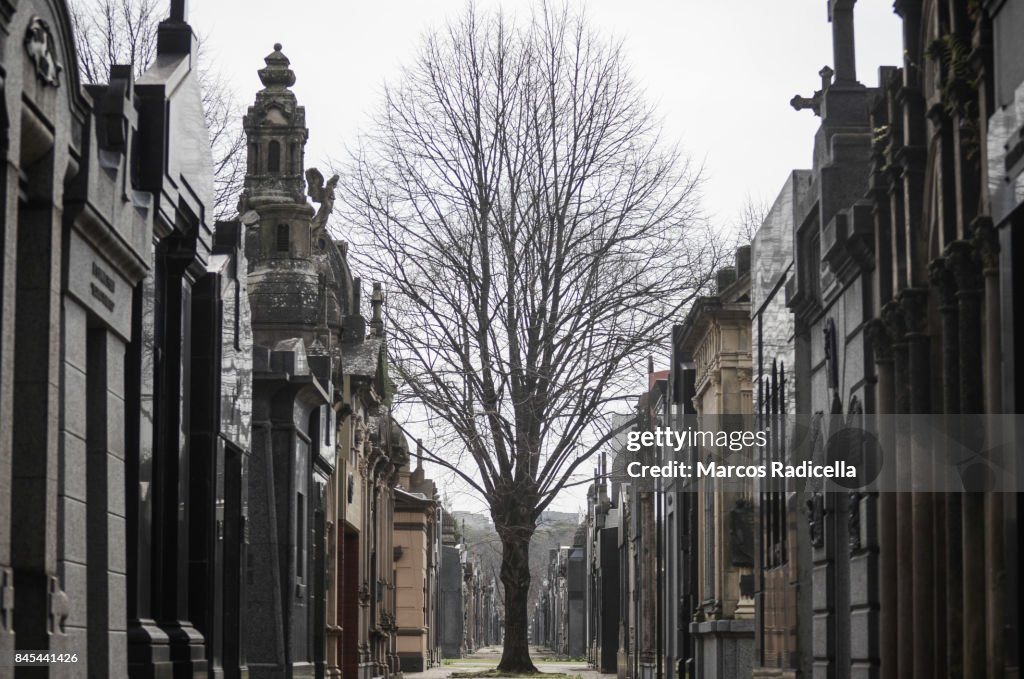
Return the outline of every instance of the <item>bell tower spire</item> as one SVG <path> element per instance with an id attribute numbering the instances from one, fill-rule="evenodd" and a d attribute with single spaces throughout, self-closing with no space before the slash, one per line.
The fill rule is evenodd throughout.
<path id="1" fill-rule="evenodd" d="M 243 124 L 247 139 L 247 168 L 240 212 L 258 208 L 263 205 L 293 203 L 306 207 L 304 171 L 304 150 L 308 135 L 305 120 L 305 108 L 298 105 L 294 92 L 290 88 L 297 81 L 288 59 L 283 53 L 281 43 L 276 43 L 272 52 L 264 59 L 266 66 L 257 72 L 264 87 L 257 93 L 255 101 L 244 117 Z"/>
<path id="2" fill-rule="evenodd" d="M 310 345 L 328 322 L 323 316 L 338 316 L 325 310 L 333 305 L 324 303 L 320 271 L 314 251 L 311 226 L 314 211 L 306 198 L 306 183 L 303 154 L 308 135 L 304 107 L 298 105 L 292 87 L 297 79 L 280 44 L 276 44 L 258 73 L 263 86 L 242 120 L 247 142 L 247 169 L 239 209 L 242 222 L 247 225 L 246 248 L 250 263 L 249 286 L 254 336 L 257 343 L 270 346 L 283 339 L 303 337 Z"/>

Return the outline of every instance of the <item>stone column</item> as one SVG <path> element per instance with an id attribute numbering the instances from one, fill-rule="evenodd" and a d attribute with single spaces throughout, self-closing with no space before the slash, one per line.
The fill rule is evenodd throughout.
<path id="1" fill-rule="evenodd" d="M 221 299 L 222 276 L 212 273 L 201 277 L 193 291 L 192 321 L 190 331 L 192 351 L 189 358 L 193 375 L 190 392 L 191 409 L 186 441 L 189 455 L 188 478 L 184 479 L 189 488 L 189 573 L 188 602 L 190 618 L 204 638 L 206 654 L 212 673 L 224 673 L 226 661 L 226 641 L 234 611 L 228 609 L 227 590 L 236 578 L 225 578 L 225 560 L 239 542 L 230 538 L 225 531 L 232 509 L 226 502 L 225 489 L 229 483 L 225 469 L 225 442 L 221 437 L 221 410 L 211 406 L 222 399 L 222 325 L 230 311 L 230 299 Z"/>
<path id="2" fill-rule="evenodd" d="M 88 667 L 90 676 L 124 676 L 126 672 L 125 550 L 119 538 L 124 535 L 124 392 L 124 343 L 107 329 L 88 330 L 86 389 L 87 400 L 86 443 L 87 448 L 86 485 L 88 500 L 86 512 L 88 590 L 90 594 L 103 593 L 103 597 L 90 596 L 88 610 Z"/>
<path id="3" fill-rule="evenodd" d="M 867 327 L 867 339 L 873 351 L 877 378 L 877 411 L 883 416 L 879 433 L 883 449 L 889 456 L 883 459 L 882 485 L 878 500 L 879 568 L 879 639 L 880 679 L 896 679 L 897 653 L 897 625 L 896 494 L 891 491 L 891 481 L 884 480 L 893 476 L 895 461 L 891 437 L 891 415 L 894 411 L 893 363 L 891 338 L 884 322 L 880 319 L 873 319 Z"/>
<path id="4" fill-rule="evenodd" d="M 895 511 L 896 609 L 896 677 L 913 677 L 913 550 L 912 499 L 911 494 L 903 490 L 909 477 L 908 462 L 899 451 L 907 450 L 907 440 L 898 429 L 894 434 L 898 456 L 896 461 L 895 485 L 901 490 L 895 494 Z M 896 301 L 890 301 L 883 306 L 882 315 L 892 341 L 893 381 L 893 414 L 907 414 L 910 408 L 908 351 L 906 339 L 906 328 L 902 310 Z"/>
<path id="5" fill-rule="evenodd" d="M 152 583 L 159 624 L 169 638 L 176 677 L 206 671 L 204 636 L 191 624 L 188 608 L 189 568 L 189 445 L 187 436 L 189 428 L 191 343 L 190 336 L 192 289 L 196 273 L 195 253 L 173 236 L 162 241 L 157 254 L 158 326 L 156 372 L 156 412 L 154 470 L 154 566 Z"/>
<path id="6" fill-rule="evenodd" d="M 945 573 L 945 627 L 942 644 L 945 649 L 945 672 L 952 676 L 958 676 L 962 669 L 962 641 L 963 625 L 961 601 L 963 596 L 962 573 L 962 560 L 959 550 L 962 540 L 962 510 L 960 493 L 946 493 L 943 498 L 944 506 L 944 539 L 946 548 L 943 556 Z M 955 278 L 948 258 L 939 257 L 930 266 L 932 285 L 938 291 L 942 333 L 942 384 L 943 412 L 952 416 L 960 412 L 959 351 L 959 320 Z"/>
<path id="7" fill-rule="evenodd" d="M 153 566 L 152 562 L 154 450 L 155 390 L 153 369 L 157 351 L 156 338 L 156 303 L 155 280 L 151 272 L 134 288 L 132 302 L 132 338 L 125 355 L 126 427 L 126 538 L 128 591 L 127 598 L 128 630 L 128 669 L 130 676 L 138 678 L 171 677 L 169 640 L 165 632 L 157 625 L 152 593 Z"/>
<path id="8" fill-rule="evenodd" d="M 990 679 L 1000 676 L 1005 662 L 1005 593 L 1006 569 L 1004 535 L 1004 504 L 1008 494 L 988 493 L 985 497 L 985 513 L 986 607 L 986 657 L 988 662 L 987 675 Z M 989 218 L 979 218 L 974 224 L 974 243 L 981 260 L 985 294 L 984 316 L 985 364 L 985 408 L 987 413 L 998 414 L 1003 412 L 1002 401 L 1001 309 L 999 273 L 999 248 L 998 235 Z"/>
<path id="9" fill-rule="evenodd" d="M 963 626 L 963 675 L 965 679 L 979 679 L 984 676 L 986 667 L 985 594 L 985 558 L 984 493 L 966 491 L 962 498 Z M 963 410 L 979 411 L 983 409 L 981 347 L 981 292 L 982 284 L 980 264 L 976 250 L 968 241 L 952 242 L 947 249 L 947 255 L 956 278 L 959 319 L 958 339 L 960 366 L 960 400 Z"/>
<path id="10" fill-rule="evenodd" d="M 14 344 L 12 408 L 11 545 L 12 584 L 14 589 L 13 626 L 18 648 L 63 652 L 63 624 L 70 604 L 57 578 L 59 441 L 57 436 L 61 428 L 59 363 L 61 340 L 61 276 L 62 246 L 60 214 L 53 195 L 32 195 L 19 202 L 17 221 L 17 260 L 14 334 L 4 340 Z M 45 190 L 44 180 L 49 172 L 44 170 L 29 183 L 29 191 Z"/>
<path id="11" fill-rule="evenodd" d="M 934 678 L 934 656 L 935 652 L 933 630 L 935 611 L 933 533 L 933 495 L 927 489 L 931 479 L 930 468 L 931 462 L 924 428 L 911 426 L 910 448 L 912 469 L 911 485 L 913 489 L 912 499 L 913 551 L 912 561 L 913 575 L 913 677 L 923 679 Z M 910 412 L 913 416 L 930 413 L 930 339 L 927 332 L 928 290 L 919 288 L 910 288 L 900 291 L 899 300 L 906 326 L 909 375 Z"/>

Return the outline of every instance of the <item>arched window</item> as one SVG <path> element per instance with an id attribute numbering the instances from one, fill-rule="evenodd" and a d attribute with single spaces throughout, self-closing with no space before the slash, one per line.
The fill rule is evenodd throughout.
<path id="1" fill-rule="evenodd" d="M 280 159 L 281 151 L 279 142 L 275 140 L 269 141 L 268 152 L 267 171 L 276 173 L 280 171 Z"/>
<path id="2" fill-rule="evenodd" d="M 259 172 L 259 144 L 254 143 L 250 144 L 248 158 L 248 172 L 251 174 L 255 174 Z"/>

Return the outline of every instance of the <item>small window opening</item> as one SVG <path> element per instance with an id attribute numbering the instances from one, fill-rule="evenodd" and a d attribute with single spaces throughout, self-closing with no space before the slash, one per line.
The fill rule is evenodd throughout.
<path id="1" fill-rule="evenodd" d="M 259 144 L 254 143 L 250 144 L 248 158 L 248 172 L 251 174 L 255 174 L 259 172 Z"/>
<path id="2" fill-rule="evenodd" d="M 276 244 L 276 248 L 278 252 L 289 252 L 290 248 L 290 231 L 288 223 L 282 223 L 277 225 Z"/>
<path id="3" fill-rule="evenodd" d="M 281 151 L 279 142 L 275 140 L 269 141 L 268 150 L 268 159 L 267 166 L 268 172 L 272 172 L 275 173 L 280 171 L 280 159 Z"/>

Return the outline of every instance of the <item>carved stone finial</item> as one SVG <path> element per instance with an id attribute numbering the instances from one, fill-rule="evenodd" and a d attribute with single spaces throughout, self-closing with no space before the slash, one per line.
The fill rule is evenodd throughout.
<path id="1" fill-rule="evenodd" d="M 275 43 L 273 52 L 265 58 L 266 67 L 257 72 L 264 86 L 269 89 L 283 89 L 293 86 L 296 80 L 295 74 L 289 67 L 291 61 L 281 52 L 281 43 Z"/>
<path id="2" fill-rule="evenodd" d="M 384 298 L 382 290 L 382 286 L 380 282 L 374 282 L 371 297 L 372 320 L 370 324 L 373 329 L 376 336 L 380 336 L 383 332 L 382 306 Z"/>
<path id="3" fill-rule="evenodd" d="M 821 79 L 821 91 L 823 92 L 828 90 L 831 85 L 834 72 L 827 64 L 818 73 Z"/>

